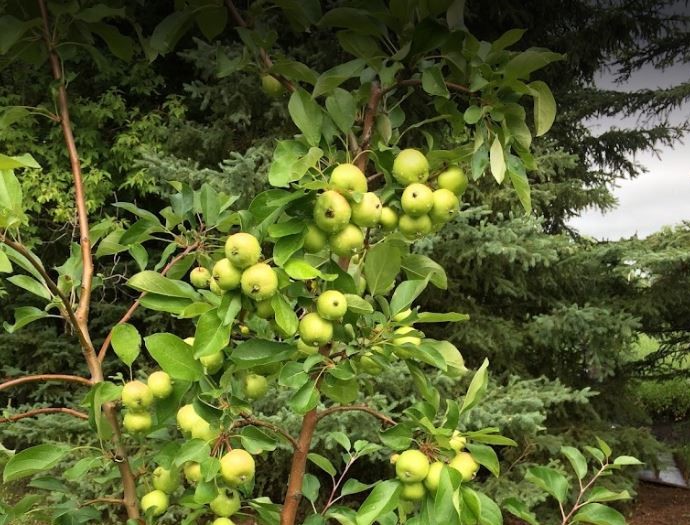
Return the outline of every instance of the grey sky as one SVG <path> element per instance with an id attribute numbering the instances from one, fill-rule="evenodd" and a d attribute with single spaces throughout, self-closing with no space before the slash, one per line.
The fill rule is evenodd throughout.
<path id="1" fill-rule="evenodd" d="M 617 208 L 605 214 L 595 210 L 587 210 L 581 216 L 570 221 L 570 225 L 582 234 L 600 239 L 614 240 L 635 235 L 644 237 L 666 225 L 676 224 L 684 220 L 690 220 L 690 136 L 672 148 L 661 148 L 658 157 L 651 153 L 637 155 L 637 159 L 649 171 L 634 180 L 619 180 L 613 192 L 618 200 Z M 652 68 L 645 69 L 635 74 L 625 86 L 613 85 L 610 75 L 602 75 L 597 83 L 603 87 L 621 90 L 634 90 L 646 88 L 666 87 L 690 80 L 690 67 L 686 64 L 658 72 Z M 636 119 L 601 119 L 590 122 L 596 133 L 602 132 L 613 125 L 620 128 L 635 127 Z M 690 118 L 690 102 L 671 113 L 671 120 L 676 123 Z"/>

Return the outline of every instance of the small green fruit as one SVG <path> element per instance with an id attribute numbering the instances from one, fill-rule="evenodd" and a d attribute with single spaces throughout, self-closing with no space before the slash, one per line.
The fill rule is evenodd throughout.
<path id="1" fill-rule="evenodd" d="M 317 313 L 324 319 L 334 321 L 341 320 L 347 311 L 348 306 L 346 297 L 340 292 L 336 290 L 327 290 L 322 293 L 317 300 Z"/>
<path id="2" fill-rule="evenodd" d="M 257 238 L 248 233 L 240 232 L 229 236 L 225 245 L 225 252 L 226 256 L 235 268 L 244 269 L 257 263 L 261 256 L 261 247 Z"/>
<path id="3" fill-rule="evenodd" d="M 332 251 L 337 255 L 344 257 L 350 257 L 362 250 L 364 246 L 364 233 L 359 227 L 349 223 L 344 229 L 332 235 L 329 239 L 329 243 Z"/>
<path id="4" fill-rule="evenodd" d="M 404 149 L 395 158 L 392 172 L 395 179 L 404 186 L 414 182 L 425 182 L 429 176 L 429 164 L 425 156 L 420 152 L 414 149 Z"/>
<path id="5" fill-rule="evenodd" d="M 218 517 L 210 524 L 213 525 L 235 525 L 235 523 L 229 519 L 225 517 Z"/>
<path id="6" fill-rule="evenodd" d="M 180 479 L 179 472 L 175 470 L 166 469 L 160 466 L 154 470 L 152 477 L 152 483 L 154 488 L 169 494 L 175 491 L 180 486 Z"/>
<path id="7" fill-rule="evenodd" d="M 408 239 L 413 240 L 420 238 L 430 233 L 432 229 L 432 221 L 428 215 L 423 215 L 419 217 L 413 217 L 405 214 L 400 217 L 399 225 L 398 226 L 401 233 Z"/>
<path id="8" fill-rule="evenodd" d="M 190 434 L 199 423 L 204 422 L 203 418 L 201 418 L 195 410 L 193 404 L 188 404 L 181 407 L 178 411 L 176 416 L 177 424 L 181 431 Z"/>
<path id="9" fill-rule="evenodd" d="M 264 396 L 268 390 L 268 382 L 265 376 L 254 374 L 248 374 L 244 379 L 244 388 L 247 398 L 255 400 Z"/>
<path id="10" fill-rule="evenodd" d="M 274 317 L 275 313 L 273 308 L 271 304 L 271 299 L 260 301 L 256 303 L 256 308 L 255 312 L 258 317 L 265 319 L 270 319 Z"/>
<path id="11" fill-rule="evenodd" d="M 330 184 L 337 190 L 342 193 L 348 194 L 352 192 L 364 193 L 367 192 L 367 180 L 365 176 L 359 168 L 353 164 L 345 163 L 337 166 L 330 175 Z"/>
<path id="12" fill-rule="evenodd" d="M 134 410 L 139 410 L 147 408 L 153 403 L 153 394 L 148 386 L 141 381 L 135 380 L 125 384 L 122 390 L 121 396 L 123 405 L 128 408 Z"/>
<path id="13" fill-rule="evenodd" d="M 468 178 L 462 169 L 457 166 L 451 166 L 439 175 L 437 180 L 439 188 L 447 189 L 457 195 L 462 195 L 465 191 L 468 185 Z"/>
<path id="14" fill-rule="evenodd" d="M 211 279 L 209 285 L 209 287 L 210 291 L 216 295 L 221 296 L 226 292 L 219 286 L 219 285 L 218 281 L 212 278 Z"/>
<path id="15" fill-rule="evenodd" d="M 147 380 L 147 384 L 154 397 L 161 399 L 165 399 L 171 394 L 173 390 L 171 378 L 166 372 L 160 371 L 156 371 L 149 375 Z"/>
<path id="16" fill-rule="evenodd" d="M 420 450 L 410 449 L 401 453 L 395 465 L 397 478 L 406 483 L 414 483 L 423 481 L 427 476 L 430 467 L 428 459 Z"/>
<path id="17" fill-rule="evenodd" d="M 152 426 L 152 419 L 150 414 L 146 412 L 137 412 L 129 411 L 124 415 L 123 422 L 124 428 L 131 434 L 145 433 L 151 430 Z"/>
<path id="18" fill-rule="evenodd" d="M 327 234 L 312 223 L 308 223 L 306 232 L 304 238 L 303 248 L 306 253 L 317 253 L 325 248 L 328 240 Z"/>
<path id="19" fill-rule="evenodd" d="M 374 227 L 379 223 L 382 211 L 382 205 L 378 196 L 372 192 L 363 193 L 361 200 L 352 204 L 352 214 L 351 219 L 353 223 L 361 227 Z"/>
<path id="20" fill-rule="evenodd" d="M 381 211 L 381 215 L 379 221 L 381 226 L 384 231 L 391 231 L 395 229 L 398 224 L 398 215 L 395 210 L 389 207 L 383 207 Z"/>
<path id="21" fill-rule="evenodd" d="M 357 278 L 357 290 L 359 295 L 361 296 L 365 293 L 367 288 L 367 284 L 366 280 L 364 276 L 360 274 Z"/>
<path id="22" fill-rule="evenodd" d="M 241 281 L 242 292 L 256 301 L 262 301 L 270 298 L 276 293 L 278 286 L 278 278 L 276 273 L 272 267 L 265 263 L 258 263 L 246 269 L 242 274 Z"/>
<path id="23" fill-rule="evenodd" d="M 227 493 L 221 491 L 209 504 L 211 511 L 218 516 L 226 518 L 236 513 L 241 507 L 240 495 L 235 490 L 231 490 Z"/>
<path id="24" fill-rule="evenodd" d="M 221 475 L 226 482 L 233 488 L 238 486 L 253 479 L 255 472 L 255 461 L 251 454 L 242 449 L 235 448 L 226 453 L 220 460 L 220 469 Z"/>
<path id="25" fill-rule="evenodd" d="M 209 287 L 210 283 L 211 276 L 211 272 L 207 269 L 203 267 L 197 267 L 192 269 L 190 273 L 190 282 L 194 287 L 204 289 Z"/>
<path id="26" fill-rule="evenodd" d="M 441 188 L 433 192 L 433 206 L 429 213 L 430 217 L 434 223 L 445 223 L 453 219 L 457 214 L 459 210 L 459 201 L 456 195 L 449 190 Z"/>
<path id="27" fill-rule="evenodd" d="M 187 462 L 184 464 L 183 471 L 186 479 L 190 484 L 198 482 L 202 479 L 201 466 L 198 462 Z"/>
<path id="28" fill-rule="evenodd" d="M 418 183 L 413 183 L 406 187 L 402 195 L 401 202 L 402 207 L 405 213 L 413 217 L 418 217 L 426 214 L 432 209 L 433 203 L 433 191 L 426 185 Z"/>
<path id="29" fill-rule="evenodd" d="M 413 483 L 404 483 L 400 496 L 403 499 L 409 501 L 420 501 L 425 497 L 426 491 L 424 484 L 420 482 Z"/>
<path id="30" fill-rule="evenodd" d="M 145 513 L 152 509 L 152 516 L 159 516 L 166 512 L 169 505 L 169 499 L 167 494 L 161 490 L 153 490 L 142 497 L 141 502 L 141 506 Z"/>
<path id="31" fill-rule="evenodd" d="M 272 98 L 277 98 L 284 93 L 284 88 L 281 82 L 275 77 L 269 74 L 265 74 L 261 76 L 261 83 L 262 89 L 266 95 Z"/>
<path id="32" fill-rule="evenodd" d="M 320 347 L 330 342 L 333 336 L 333 326 L 331 322 L 322 318 L 318 313 L 312 312 L 306 315 L 300 320 L 299 327 L 299 332 L 300 338 L 305 344 L 316 347 Z"/>
<path id="33" fill-rule="evenodd" d="M 459 431 L 455 430 L 450 440 L 449 441 L 451 449 L 457 452 L 459 452 L 464 449 L 467 441 L 465 437 L 461 435 Z"/>
<path id="34" fill-rule="evenodd" d="M 401 322 L 408 318 L 412 314 L 412 310 L 408 308 L 409 309 L 403 310 L 405 311 L 400 312 L 393 316 L 393 321 L 397 322 Z"/>
<path id="35" fill-rule="evenodd" d="M 376 376 L 382 373 L 383 369 L 379 363 L 373 358 L 373 355 L 370 351 L 361 356 L 360 361 L 360 367 L 362 370 L 364 372 L 371 375 Z"/>
<path id="36" fill-rule="evenodd" d="M 317 227 L 327 233 L 332 234 L 340 231 L 348 225 L 351 217 L 351 207 L 345 198 L 340 193 L 330 190 L 323 193 L 317 197 L 314 208 L 313 217 Z"/>
<path id="37" fill-rule="evenodd" d="M 296 345 L 299 352 L 306 355 L 313 355 L 319 352 L 319 346 L 312 346 L 307 344 L 301 339 L 297 339 Z"/>
<path id="38" fill-rule="evenodd" d="M 475 476 L 480 467 L 480 466 L 468 452 L 459 452 L 449 463 L 449 467 L 453 468 L 461 474 L 463 481 L 469 481 Z"/>
<path id="39" fill-rule="evenodd" d="M 224 363 L 225 359 L 225 355 L 222 350 L 212 354 L 200 357 L 199 360 L 202 365 L 204 369 L 205 374 L 209 375 L 213 375 L 217 373 L 222 367 Z"/>
<path id="40" fill-rule="evenodd" d="M 242 272 L 233 265 L 228 258 L 223 258 L 216 263 L 213 268 L 213 278 L 221 289 L 226 291 L 236 289 L 240 284 Z"/>
<path id="41" fill-rule="evenodd" d="M 430 465 L 429 471 L 424 481 L 424 484 L 429 491 L 435 492 L 438 488 L 440 482 L 440 478 L 441 474 L 444 464 L 440 461 L 436 461 Z"/>
<path id="42" fill-rule="evenodd" d="M 205 420 L 201 419 L 194 427 L 191 432 L 191 434 L 193 439 L 199 439 L 206 442 L 214 441 L 218 436 L 220 432 L 218 428 L 214 428 Z"/>

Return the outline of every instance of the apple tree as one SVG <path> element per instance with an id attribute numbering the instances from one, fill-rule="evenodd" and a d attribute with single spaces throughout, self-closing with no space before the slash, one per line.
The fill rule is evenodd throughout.
<path id="1" fill-rule="evenodd" d="M 0 51 L 11 59 L 51 68 L 56 111 L 41 110 L 61 128 L 73 178 L 77 235 L 63 266 L 48 268 L 20 236 L 28 221 L 21 191 L 22 169 L 39 168 L 28 147 L 25 156 L 0 156 L 0 269 L 9 281 L 44 300 L 44 308 L 18 305 L 10 332 L 45 318 L 61 316 L 84 356 L 90 377 L 58 373 L 17 377 L 0 384 L 0 391 L 31 382 L 60 381 L 84 385 L 86 412 L 70 407 L 42 408 L 3 419 L 3 424 L 44 413 L 59 413 L 88 420 L 98 446 L 83 448 L 71 475 L 104 465 L 120 478 L 121 491 L 82 506 L 74 494 L 52 512 L 54 523 L 100 522 L 99 505 L 115 505 L 134 523 L 155 522 L 168 511 L 186 523 L 338 524 L 502 524 L 501 508 L 471 482 L 480 468 L 499 476 L 499 460 L 492 446 L 514 445 L 495 428 L 460 433 L 460 420 L 487 391 L 488 361 L 479 366 L 462 399 L 443 399 L 425 371 L 434 368 L 457 380 L 468 372 L 459 351 L 449 342 L 424 337 L 424 324 L 467 322 L 463 313 L 419 311 L 414 302 L 423 292 L 442 294 L 448 280 L 442 266 L 415 251 L 415 243 L 452 223 L 466 188 L 487 174 L 499 184 L 510 184 L 526 212 L 531 211 L 527 171 L 538 169 L 529 149 L 534 136 L 546 134 L 555 118 L 555 103 L 548 86 L 530 75 L 563 56 L 538 48 L 510 51 L 525 31 L 512 29 L 493 42 L 480 41 L 464 27 L 462 1 L 345 2 L 328 10 L 317 1 L 255 2 L 243 13 L 232 1 L 192 0 L 178 2 L 147 35 L 129 10 L 117 4 L 42 1 L 10 4 L 0 20 Z M 80 65 L 73 50 L 86 48 L 94 61 L 128 59 L 138 48 L 150 61 L 171 51 L 184 34 L 198 31 L 209 40 L 235 30 L 246 47 L 243 55 L 232 60 L 219 53 L 219 71 L 226 75 L 237 70 L 255 71 L 267 98 L 283 101 L 295 133 L 277 142 L 268 175 L 271 188 L 255 197 L 247 209 L 236 209 L 237 195 L 221 194 L 206 184 L 197 189 L 176 181 L 169 205 L 157 213 L 123 201 L 113 204 L 132 219 L 126 222 L 90 221 L 68 96 L 70 74 Z M 123 317 L 106 333 L 94 333 L 89 314 L 93 291 L 100 281 L 94 258 L 130 257 L 140 271 L 127 277 L 126 288 L 139 294 Z M 374 384 L 380 371 L 402 360 L 420 398 L 395 417 L 366 403 L 363 386 Z M 377 443 L 358 439 L 356 428 L 330 436 L 343 448 L 337 464 L 312 448 L 312 439 L 324 417 L 346 411 L 364 412 L 381 426 Z M 329 70 L 317 71 L 279 50 L 288 24 L 290 39 L 326 31 L 343 49 Z M 7 483 L 52 469 L 76 451 L 65 444 L 44 444 L 15 453 L 5 465 L 3 477 Z M 268 460 L 279 445 L 293 449 L 283 502 L 274 502 L 254 490 L 257 456 Z M 298 435 L 253 414 L 253 402 L 278 390 L 290 392 L 288 407 L 303 419 Z M 395 474 L 370 486 L 347 475 L 353 464 L 367 454 L 390 452 Z M 139 307 L 189 322 L 189 333 L 151 333 L 129 322 Z M 581 495 L 562 523 L 612 516 L 617 512 Z M 557 498 L 562 510 L 568 481 L 561 473 L 547 468 L 533 472 L 533 481 Z M 104 376 L 102 363 L 114 351 L 129 381 Z M 5 512 L 19 514 L 34 505 L 45 515 L 51 513 L 33 499 Z M 144 378 L 144 350 L 159 368 Z M 517 501 L 505 507 L 526 519 L 533 519 Z M 571 451 L 579 473 L 588 463 Z"/>

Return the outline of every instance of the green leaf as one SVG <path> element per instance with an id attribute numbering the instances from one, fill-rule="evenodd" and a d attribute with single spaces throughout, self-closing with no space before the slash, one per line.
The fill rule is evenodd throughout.
<path id="1" fill-rule="evenodd" d="M 344 135 L 351 131 L 355 121 L 357 108 L 354 98 L 350 92 L 340 88 L 335 88 L 332 94 L 326 98 L 325 105 L 329 115 L 331 117 L 338 128 Z"/>
<path id="2" fill-rule="evenodd" d="M 408 254 L 403 257 L 402 262 L 402 268 L 409 279 L 429 279 L 432 284 L 438 288 L 443 289 L 447 289 L 447 277 L 443 267 L 428 257 L 420 254 Z"/>
<path id="3" fill-rule="evenodd" d="M 440 66 L 435 65 L 424 70 L 422 74 L 422 89 L 431 95 L 444 97 L 445 98 L 449 98 L 449 92 L 446 86 L 444 77 Z"/>
<path id="4" fill-rule="evenodd" d="M 385 514 L 393 510 L 398 505 L 399 497 L 402 487 L 399 481 L 393 480 L 387 480 L 378 483 L 358 509 L 356 519 L 356 525 L 370 525 L 380 517 Z"/>
<path id="5" fill-rule="evenodd" d="M 395 315 L 409 308 L 413 302 L 426 288 L 428 284 L 428 279 L 422 280 L 411 280 L 405 281 L 398 285 L 390 301 L 391 315 Z"/>
<path id="6" fill-rule="evenodd" d="M 304 241 L 304 236 L 303 232 L 298 234 L 282 237 L 274 244 L 273 255 L 275 264 L 279 266 L 283 267 L 293 255 L 302 248 Z"/>
<path id="7" fill-rule="evenodd" d="M 59 443 L 51 443 L 36 446 L 23 450 L 11 457 L 5 466 L 3 473 L 3 479 L 4 483 L 16 480 L 30 476 L 36 473 L 48 470 L 56 466 L 70 450 L 69 446 Z"/>
<path id="8" fill-rule="evenodd" d="M 183 35 L 190 24 L 192 19 L 192 12 L 185 10 L 174 12 L 161 21 L 155 28 L 151 36 L 149 44 L 151 49 L 159 54 L 163 55 L 172 50 L 178 41 Z"/>
<path id="9" fill-rule="evenodd" d="M 3 322 L 3 326 L 7 332 L 11 334 L 32 322 L 49 316 L 46 312 L 35 307 L 29 306 L 15 308 L 14 313 L 15 323 L 11 326 L 7 321 Z"/>
<path id="10" fill-rule="evenodd" d="M 288 110 L 293 121 L 303 134 L 309 144 L 313 146 L 318 146 L 321 138 L 321 130 L 323 119 L 322 110 L 306 91 L 298 87 L 292 94 L 288 103 Z"/>
<path id="11" fill-rule="evenodd" d="M 126 323 L 118 324 L 112 329 L 112 338 L 111 343 L 116 354 L 124 364 L 130 367 L 139 355 L 141 348 L 141 337 L 137 329 L 133 325 Z"/>
<path id="12" fill-rule="evenodd" d="M 572 518 L 572 523 L 585 523 L 595 525 L 625 525 L 626 523 L 624 516 L 616 510 L 599 503 L 589 503 L 581 508 Z"/>
<path id="13" fill-rule="evenodd" d="M 28 21 L 23 21 L 11 15 L 7 15 L 0 17 L 0 55 L 3 55 L 9 52 L 12 47 L 22 38 L 27 31 L 33 27 L 39 26 L 41 22 L 39 18 L 35 18 Z"/>
<path id="14" fill-rule="evenodd" d="M 623 456 L 619 456 L 615 458 L 613 464 L 622 466 L 631 465 L 641 465 L 645 464 L 633 456 Z"/>
<path id="15" fill-rule="evenodd" d="M 480 517 L 480 523 L 483 525 L 503 525 L 503 520 L 500 508 L 495 501 L 485 494 L 480 492 L 477 493 L 477 494 L 481 504 Z"/>
<path id="16" fill-rule="evenodd" d="M 127 285 L 139 291 L 153 293 L 159 295 L 171 297 L 194 299 L 198 299 L 198 293 L 188 284 L 182 281 L 176 281 L 168 278 L 155 271 L 147 270 L 136 274 L 128 280 Z"/>
<path id="17" fill-rule="evenodd" d="M 548 132 L 552 125 L 555 119 L 557 109 L 555 100 L 549 87 L 544 81 L 535 81 L 528 84 L 530 92 L 534 99 L 534 119 L 536 130 L 536 136 L 541 136 Z"/>
<path id="18" fill-rule="evenodd" d="M 308 374 L 304 371 L 302 364 L 294 361 L 289 361 L 283 366 L 279 375 L 278 382 L 280 385 L 290 388 L 300 388 L 309 378 Z"/>
<path id="19" fill-rule="evenodd" d="M 467 314 L 463 314 L 455 312 L 440 313 L 432 312 L 420 312 L 414 322 L 417 323 L 434 323 L 467 321 L 471 317 Z"/>
<path id="20" fill-rule="evenodd" d="M 9 228 L 16 227 L 20 224 L 24 217 L 22 201 L 22 191 L 20 183 L 12 171 L 8 169 L 0 168 L 0 210 L 7 210 L 5 211 L 0 211 L 0 227 Z M 0 162 L 2 162 L 4 156 L 0 156 Z"/>
<path id="21" fill-rule="evenodd" d="M 172 378 L 187 381 L 195 381 L 201 379 L 203 372 L 202 366 L 199 361 L 195 360 L 189 347 L 183 340 L 173 334 L 165 333 L 160 333 L 146 337 L 144 341 L 147 348 L 150 354 L 163 370 L 169 374 Z"/>
<path id="22" fill-rule="evenodd" d="M 503 146 L 497 135 L 496 135 L 490 149 L 490 163 L 492 174 L 499 184 L 504 180 L 506 169 Z"/>
<path id="23" fill-rule="evenodd" d="M 291 80 L 308 83 L 312 85 L 315 84 L 318 77 L 317 73 L 306 65 L 297 61 L 285 59 L 275 61 L 269 71 L 271 73 L 281 75 Z"/>
<path id="24" fill-rule="evenodd" d="M 503 507 L 512 514 L 530 525 L 539 525 L 539 524 L 534 513 L 530 512 L 529 508 L 522 502 L 515 498 L 509 498 L 503 501 Z"/>
<path id="25" fill-rule="evenodd" d="M 254 426 L 246 426 L 241 431 L 240 436 L 243 448 L 251 454 L 259 454 L 265 451 L 274 451 L 277 447 L 277 439 L 268 434 L 264 431 Z"/>
<path id="26" fill-rule="evenodd" d="M 121 397 L 122 387 L 107 381 L 96 383 L 92 389 L 92 405 L 91 420 L 95 425 L 98 437 L 101 439 L 109 439 L 112 434 L 113 430 L 110 424 L 102 414 L 102 408 L 103 404 L 119 399 Z"/>
<path id="27" fill-rule="evenodd" d="M 314 453 L 309 453 L 307 457 L 309 461 L 310 461 L 316 465 L 328 474 L 333 477 L 336 475 L 336 470 L 332 463 L 328 459 L 321 455 Z"/>
<path id="28" fill-rule="evenodd" d="M 349 7 L 338 7 L 331 10 L 324 14 L 318 25 L 322 27 L 338 27 L 350 29 L 358 33 L 376 36 L 380 36 L 386 34 L 386 29 L 384 24 L 362 9 L 357 9 Z"/>
<path id="29" fill-rule="evenodd" d="M 577 477 L 581 480 L 586 476 L 588 469 L 587 462 L 583 454 L 576 448 L 568 446 L 561 447 L 561 452 L 569 461 Z"/>
<path id="30" fill-rule="evenodd" d="M 330 94 L 341 84 L 351 78 L 359 75 L 366 65 L 365 60 L 359 58 L 348 62 L 340 64 L 326 71 L 320 75 L 314 87 L 312 95 L 315 98 L 324 94 Z"/>
<path id="31" fill-rule="evenodd" d="M 344 294 L 346 298 L 347 302 L 348 310 L 357 314 L 366 314 L 373 313 L 374 310 L 372 305 L 364 299 L 357 295 L 351 294 Z"/>
<path id="32" fill-rule="evenodd" d="M 224 5 L 214 6 L 210 6 L 206 6 L 195 15 L 195 20 L 199 28 L 207 40 L 212 40 L 221 34 L 224 30 L 227 24 L 228 16 L 228 10 Z"/>
<path id="33" fill-rule="evenodd" d="M 486 393 L 488 382 L 488 368 L 489 362 L 486 358 L 483 363 L 474 375 L 463 401 L 462 406 L 460 410 L 461 414 L 467 411 L 476 405 L 484 395 Z"/>
<path id="34" fill-rule="evenodd" d="M 219 317 L 217 309 L 211 309 L 200 316 L 196 328 L 194 336 L 193 354 L 194 360 L 217 353 L 227 347 L 230 341 L 231 325 L 224 325 L 223 320 Z"/>
<path id="35" fill-rule="evenodd" d="M 320 482 L 317 477 L 308 473 L 304 475 L 303 482 L 302 492 L 305 498 L 312 503 L 316 501 L 318 498 L 320 487 Z"/>
<path id="36" fill-rule="evenodd" d="M 524 209 L 527 213 L 531 213 L 531 195 L 529 183 L 524 166 L 518 158 L 511 154 L 507 158 L 508 173 L 512 184 Z"/>
<path id="37" fill-rule="evenodd" d="M 217 312 L 218 317 L 221 321 L 223 326 L 230 327 L 240 312 L 242 307 L 242 297 L 240 293 L 236 292 L 237 293 L 228 293 L 224 294 Z"/>
<path id="38" fill-rule="evenodd" d="M 525 480 L 532 483 L 545 491 L 554 497 L 559 503 L 564 503 L 567 497 L 569 486 L 567 478 L 562 474 L 553 468 L 538 466 L 529 467 L 525 476 Z"/>
<path id="39" fill-rule="evenodd" d="M 401 256 L 399 250 L 388 243 L 384 242 L 375 246 L 367 252 L 364 265 L 364 275 L 366 279 L 368 288 L 372 295 L 385 294 L 394 283 L 401 267 Z"/>
<path id="40" fill-rule="evenodd" d="M 275 294 L 271 300 L 271 305 L 275 313 L 275 318 L 276 322 L 281 329 L 287 336 L 291 336 L 295 334 L 297 330 L 299 322 L 297 315 L 285 297 L 281 294 Z"/>
<path id="41" fill-rule="evenodd" d="M 90 23 L 99 22 L 106 18 L 123 18 L 125 15 L 125 8 L 113 8 L 103 4 L 96 4 L 95 6 L 89 7 L 82 10 L 75 14 L 73 18 Z"/>
<path id="42" fill-rule="evenodd" d="M 200 439 L 191 439 L 183 443 L 176 455 L 174 461 L 174 465 L 178 467 L 182 466 L 185 462 L 195 462 L 200 463 L 206 460 L 209 456 L 211 452 L 209 445 L 204 441 Z"/>
<path id="43" fill-rule="evenodd" d="M 465 0 L 453 0 L 452 4 L 447 8 L 446 19 L 447 23 L 450 30 L 459 30 L 465 28 L 464 18 L 465 4 Z"/>
<path id="44" fill-rule="evenodd" d="M 11 273 L 13 270 L 12 265 L 9 258 L 5 252 L 4 251 L 0 251 L 0 273 Z"/>
<path id="45" fill-rule="evenodd" d="M 349 478 L 343 485 L 341 491 L 341 496 L 345 496 L 360 493 L 370 489 L 375 485 L 373 484 L 365 484 L 353 478 Z"/>
<path id="46" fill-rule="evenodd" d="M 317 147 L 312 147 L 307 150 L 306 146 L 300 142 L 292 140 L 279 141 L 274 153 L 268 175 L 270 185 L 277 187 L 288 187 L 290 182 L 294 182 L 300 180 L 310 168 L 315 167 L 323 155 L 323 150 Z"/>
<path id="47" fill-rule="evenodd" d="M 444 465 L 442 468 L 439 480 L 439 485 L 434 498 L 433 512 L 438 524 L 441 523 L 451 525 L 460 525 L 460 518 L 454 502 L 454 496 L 460 484 L 460 477 L 457 472 Z"/>
<path id="48" fill-rule="evenodd" d="M 631 498 L 630 493 L 626 490 L 619 492 L 615 492 L 603 487 L 593 487 L 588 493 L 586 497 L 586 502 L 606 502 L 623 500 L 627 500 Z"/>
<path id="49" fill-rule="evenodd" d="M 514 56 L 503 68 L 505 79 L 527 79 L 531 73 L 555 61 L 562 60 L 564 55 L 534 48 L 531 48 Z"/>
<path id="50" fill-rule="evenodd" d="M 331 281 L 336 279 L 338 275 L 332 274 L 326 274 L 314 267 L 303 259 L 291 259 L 285 264 L 283 268 L 288 275 L 290 277 L 296 280 L 307 280 L 314 279 L 318 277 L 326 281 Z"/>
<path id="51" fill-rule="evenodd" d="M 400 423 L 384 430 L 379 433 L 380 440 L 384 445 L 394 450 L 401 450 L 409 448 L 412 442 L 413 436 L 413 429 L 411 425 L 407 423 Z"/>
<path id="52" fill-rule="evenodd" d="M 140 302 L 141 306 L 152 310 L 171 313 L 171 314 L 180 315 L 192 304 L 191 300 L 177 297 L 171 297 L 155 294 L 148 293 L 141 297 Z"/>
<path id="53" fill-rule="evenodd" d="M 522 37 L 526 31 L 525 29 L 512 29 L 507 31 L 491 44 L 491 51 L 500 51 L 506 48 L 511 46 L 519 41 Z"/>
<path id="54" fill-rule="evenodd" d="M 288 402 L 288 405 L 297 413 L 301 415 L 305 414 L 317 406 L 319 399 L 319 392 L 314 381 L 310 379 L 306 382 L 296 391 Z"/>
<path id="55" fill-rule="evenodd" d="M 611 448 L 610 447 L 605 441 L 597 436 L 595 436 L 597 442 L 600 449 L 607 458 L 611 456 L 612 452 Z"/>
<path id="56" fill-rule="evenodd" d="M 89 29 L 100 37 L 106 44 L 113 55 L 126 62 L 131 61 L 135 49 L 134 42 L 131 38 L 124 35 L 113 25 L 102 23 L 94 23 L 89 25 Z"/>
<path id="57" fill-rule="evenodd" d="M 498 458 L 494 449 L 486 445 L 474 443 L 467 443 L 467 449 L 478 463 L 486 468 L 497 478 L 500 474 L 500 466 Z"/>
<path id="58" fill-rule="evenodd" d="M 289 358 L 295 350 L 294 346 L 284 343 L 256 338 L 239 343 L 230 354 L 230 359 L 234 362 L 237 370 L 242 370 L 272 363 L 281 362 Z"/>
<path id="59" fill-rule="evenodd" d="M 14 275 L 6 279 L 16 286 L 17 286 L 26 290 L 31 293 L 49 301 L 52 300 L 52 294 L 44 284 L 26 275 Z"/>

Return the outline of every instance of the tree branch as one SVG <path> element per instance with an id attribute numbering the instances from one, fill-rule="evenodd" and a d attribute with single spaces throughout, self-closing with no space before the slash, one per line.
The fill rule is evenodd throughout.
<path id="1" fill-rule="evenodd" d="M 42 374 L 40 375 L 30 375 L 7 380 L 4 382 L 0 383 L 0 391 L 26 383 L 37 382 L 57 381 L 70 382 L 82 384 L 90 387 L 93 383 L 88 379 L 80 376 L 57 374 Z"/>
<path id="2" fill-rule="evenodd" d="M 102 363 L 106 355 L 111 343 L 114 328 L 118 325 L 123 324 L 129 321 L 139 306 L 140 306 L 141 300 L 146 294 L 146 292 L 142 292 L 122 317 L 111 329 L 107 335 L 98 353 L 98 360 Z M 169 270 L 183 258 L 194 250 L 199 247 L 199 242 L 195 242 L 187 247 L 179 254 L 170 261 L 163 269 L 160 274 L 164 277 Z"/>
<path id="3" fill-rule="evenodd" d="M 235 422 L 231 428 L 239 428 L 247 426 L 254 426 L 266 428 L 284 437 L 290 442 L 294 449 L 297 449 L 299 445 L 297 440 L 284 429 L 269 422 L 263 421 L 247 415 L 242 415 L 243 419 Z"/>
<path id="4" fill-rule="evenodd" d="M 34 409 L 29 411 L 4 418 L 0 418 L 0 423 L 14 422 L 26 418 L 32 417 L 43 414 L 51 414 L 60 413 L 70 415 L 77 418 L 88 420 L 88 414 L 70 408 L 60 407 L 50 407 L 48 408 L 42 408 Z"/>
<path id="5" fill-rule="evenodd" d="M 326 417 L 334 413 L 340 412 L 357 411 L 366 413 L 378 419 L 387 426 L 394 426 L 396 422 L 384 414 L 373 409 L 365 405 L 342 405 L 328 408 L 318 413 L 317 418 L 317 422 Z"/>
<path id="6" fill-rule="evenodd" d="M 355 164 L 362 172 L 366 172 L 366 167 L 368 159 L 368 151 L 373 133 L 374 124 L 380 102 L 384 93 L 378 82 L 373 82 L 363 121 L 362 133 L 360 139 Z"/>
<path id="7" fill-rule="evenodd" d="M 101 504 L 124 505 L 124 500 L 120 498 L 102 498 L 98 498 L 86 501 L 79 506 L 84 507 L 92 505 Z"/>

